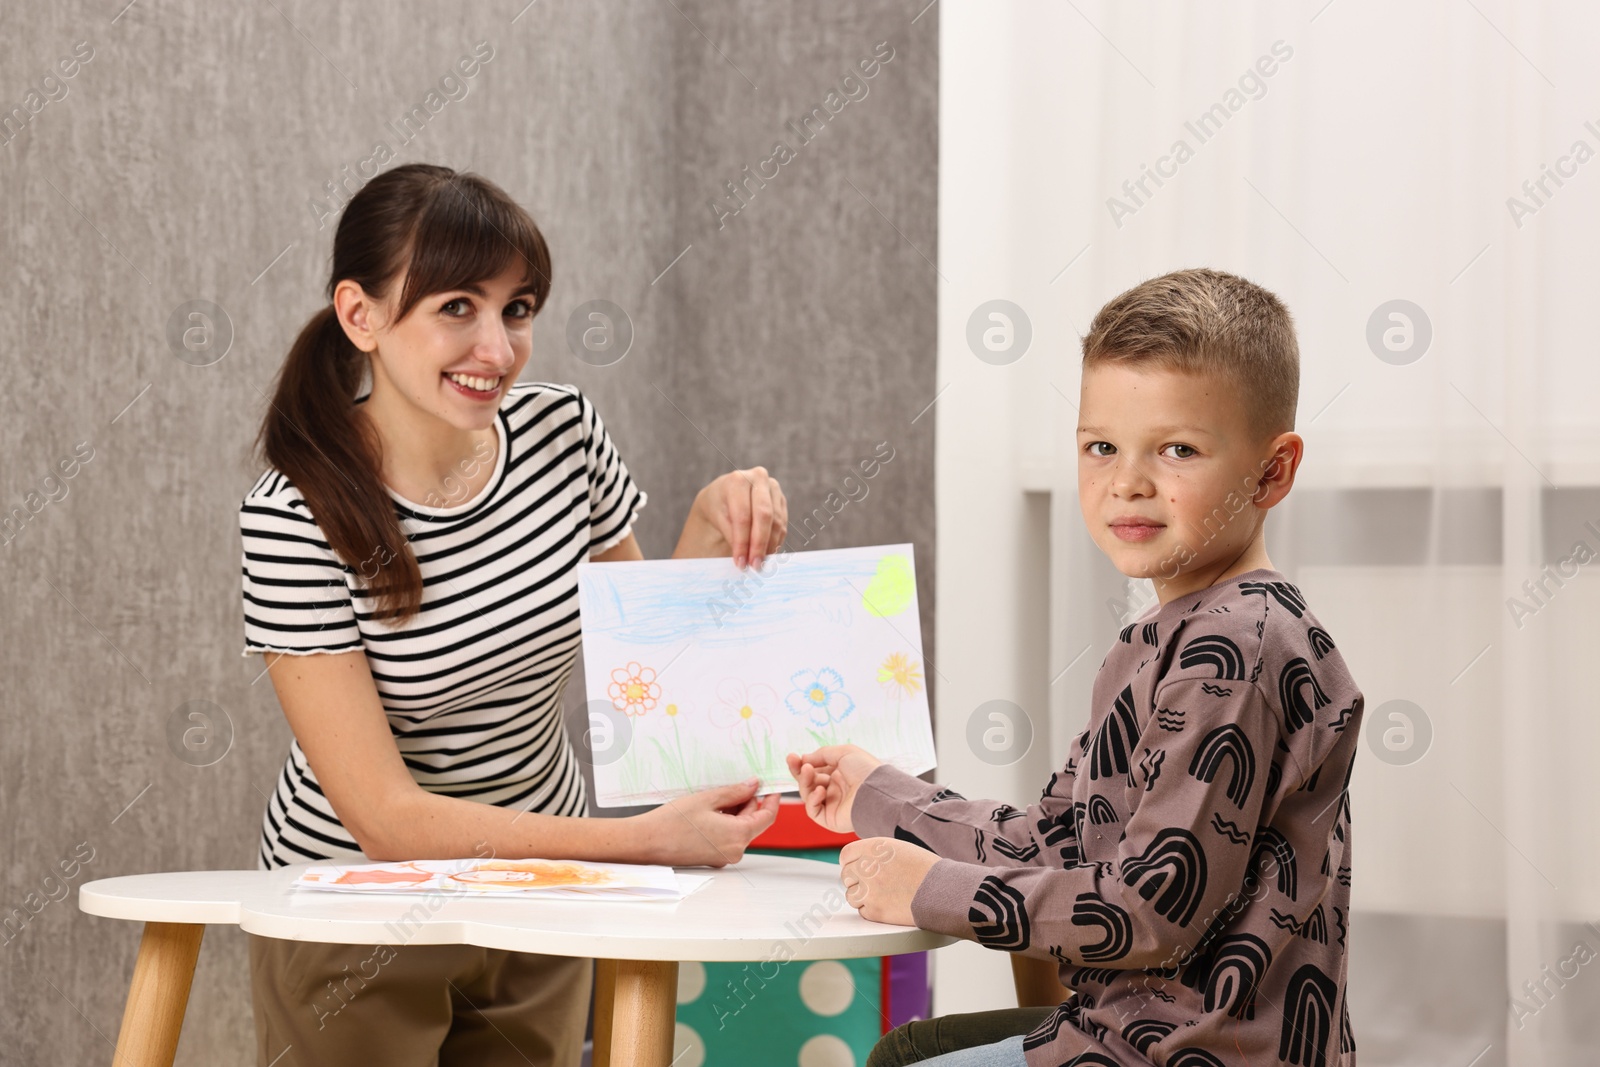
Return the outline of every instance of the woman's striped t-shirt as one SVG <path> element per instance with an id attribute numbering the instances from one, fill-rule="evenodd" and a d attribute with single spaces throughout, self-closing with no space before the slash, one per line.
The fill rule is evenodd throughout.
<path id="1" fill-rule="evenodd" d="M 423 507 L 389 491 L 425 580 L 421 612 L 399 628 L 372 619 L 373 602 L 358 571 L 335 556 L 298 490 L 276 469 L 265 472 L 242 502 L 244 654 L 365 652 L 398 749 L 417 784 L 435 793 L 555 815 L 582 815 L 587 811 L 583 779 L 563 724 L 561 697 L 580 644 L 576 564 L 624 539 L 645 502 L 590 402 L 575 387 L 519 382 L 509 390 L 494 421 L 499 438 L 495 472 L 476 498 L 450 507 Z M 258 867 L 265 869 L 359 851 L 318 784 L 298 741 L 294 741 L 263 820 Z"/>

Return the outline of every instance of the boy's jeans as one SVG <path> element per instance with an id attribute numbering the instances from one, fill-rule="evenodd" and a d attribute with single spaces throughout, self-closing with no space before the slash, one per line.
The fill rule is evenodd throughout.
<path id="1" fill-rule="evenodd" d="M 933 1019 L 912 1021 L 893 1030 L 878 1041 L 866 1063 L 866 1067 L 897 1067 L 928 1062 L 934 1058 L 970 1050 L 973 1058 L 938 1059 L 928 1067 L 1010 1067 L 1022 1064 L 1021 1038 L 1049 1017 L 1054 1007 L 1030 1007 L 941 1016 Z M 996 1049 L 982 1048 L 1004 1042 L 1011 1037 L 1017 1039 Z"/>
<path id="2" fill-rule="evenodd" d="M 1024 1053 L 1022 1036 L 1015 1036 L 996 1043 L 945 1054 L 923 1062 L 924 1067 L 1027 1067 Z"/>

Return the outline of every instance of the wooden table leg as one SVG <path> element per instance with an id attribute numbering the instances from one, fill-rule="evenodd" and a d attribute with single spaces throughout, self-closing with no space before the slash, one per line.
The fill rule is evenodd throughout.
<path id="1" fill-rule="evenodd" d="M 609 1067 L 670 1067 L 674 1040 L 678 962 L 617 960 L 615 964 L 615 991 Z"/>
<path id="2" fill-rule="evenodd" d="M 1054 1007 L 1072 998 L 1074 993 L 1060 984 L 1058 965 L 1054 960 L 1012 954 L 1010 961 L 1012 966 L 1014 986 L 1019 1007 Z"/>
<path id="3" fill-rule="evenodd" d="M 143 931 L 115 1053 L 114 1067 L 169 1067 L 173 1064 L 205 926 L 201 924 L 146 922 Z"/>
<path id="4" fill-rule="evenodd" d="M 593 1049 L 591 1060 L 592 1067 L 611 1067 L 611 1038 L 613 1022 L 617 969 L 617 963 L 613 960 L 599 959 L 595 965 L 595 989 L 593 1009 L 594 1026 Z"/>

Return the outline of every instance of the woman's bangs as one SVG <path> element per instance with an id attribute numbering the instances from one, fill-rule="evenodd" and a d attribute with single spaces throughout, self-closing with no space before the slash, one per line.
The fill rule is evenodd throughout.
<path id="1" fill-rule="evenodd" d="M 410 258 L 398 316 L 402 318 L 428 294 L 461 289 L 493 279 L 511 267 L 522 266 L 523 282 L 533 296 L 534 312 L 538 312 L 550 290 L 550 267 L 547 247 L 530 217 L 514 204 L 504 204 L 474 185 L 453 180 L 441 183 L 428 206 L 420 213 L 410 244 Z"/>

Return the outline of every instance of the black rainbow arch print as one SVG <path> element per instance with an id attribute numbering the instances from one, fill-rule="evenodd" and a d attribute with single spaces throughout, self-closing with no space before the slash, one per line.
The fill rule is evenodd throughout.
<path id="1" fill-rule="evenodd" d="M 1211 784 L 1226 763 L 1230 767 L 1224 795 L 1238 808 L 1242 809 L 1255 779 L 1256 761 L 1253 747 L 1242 728 L 1234 723 L 1226 723 L 1208 732 L 1196 750 L 1188 768 L 1189 775 L 1199 781 Z"/>
<path id="2" fill-rule="evenodd" d="M 1019 864 L 1029 863 L 1040 853 L 1040 846 L 1037 842 L 1031 841 L 1026 845 L 1018 845 L 1006 838 L 995 836 L 992 840 L 992 846 L 995 852 L 1006 857 Z"/>
<path id="3" fill-rule="evenodd" d="M 1131 950 L 1133 942 L 1133 930 L 1131 917 L 1124 909 L 1105 901 L 1096 893 L 1084 893 L 1077 896 L 1071 919 L 1072 925 L 1099 929 L 1102 939 L 1079 950 L 1085 963 L 1108 963 L 1125 957 Z"/>
<path id="4" fill-rule="evenodd" d="M 1316 710 L 1329 704 L 1330 700 L 1316 679 L 1307 660 L 1302 657 L 1296 657 L 1287 662 L 1280 673 L 1278 682 L 1279 700 L 1284 712 L 1286 728 L 1291 735 L 1303 727 L 1310 725 L 1314 719 Z M 1309 689 L 1309 700 L 1305 693 Z"/>
<path id="5" fill-rule="evenodd" d="M 1099 826 L 1112 824 L 1118 822 L 1120 818 L 1107 798 L 1100 794 L 1092 794 L 1087 807 L 1088 816 L 1091 825 Z"/>
<path id="6" fill-rule="evenodd" d="M 1128 777 L 1130 772 L 1130 755 L 1140 732 L 1134 711 L 1135 701 L 1131 684 L 1119 693 L 1111 713 L 1107 715 L 1090 743 L 1089 779 L 1093 781 L 1118 776 Z"/>
<path id="7" fill-rule="evenodd" d="M 1308 605 L 1298 588 L 1288 582 L 1270 581 L 1239 582 L 1239 589 L 1242 594 L 1260 596 L 1264 598 L 1270 597 L 1297 619 L 1303 617 L 1308 609 Z"/>
<path id="8" fill-rule="evenodd" d="M 1238 645 L 1231 638 L 1218 634 L 1205 634 L 1192 639 L 1184 645 L 1179 654 L 1179 666 L 1184 669 L 1197 668 L 1209 668 L 1214 670 L 1214 680 L 1246 680 L 1244 657 Z"/>
<path id="9" fill-rule="evenodd" d="M 1295 850 L 1286 837 L 1274 827 L 1265 826 L 1256 833 L 1248 868 L 1258 873 L 1275 866 L 1275 882 L 1277 890 L 1293 902 L 1296 898 L 1298 881 Z"/>
<path id="10" fill-rule="evenodd" d="M 1069 802 L 1055 817 L 1043 816 L 1036 822 L 1036 832 L 1044 847 L 1057 849 L 1064 867 L 1078 866 L 1082 859 L 1080 836 L 1076 820 L 1073 815 L 1073 805 Z"/>
<path id="11" fill-rule="evenodd" d="M 1086 984 L 1108 985 L 1125 972 L 1116 968 L 1083 966 L 1074 969 L 1071 981 L 1074 989 Z"/>
<path id="12" fill-rule="evenodd" d="M 1153 1019 L 1138 1019 L 1126 1025 L 1121 1032 L 1121 1038 L 1142 1054 L 1148 1056 L 1150 1048 L 1177 1030 L 1177 1024 L 1165 1020 Z"/>
<path id="13" fill-rule="evenodd" d="M 1338 993 L 1337 983 L 1314 964 L 1308 963 L 1298 969 L 1289 980 L 1284 1000 L 1278 1057 L 1284 1062 L 1302 1067 L 1326 1067 L 1326 1050 L 1332 1033 L 1334 1006 Z"/>
<path id="14" fill-rule="evenodd" d="M 1210 957 L 1203 985 L 1204 1007 L 1208 1012 L 1221 1010 L 1234 1019 L 1254 1019 L 1257 990 L 1273 957 L 1271 946 L 1262 938 L 1247 932 L 1223 938 L 1217 942 Z"/>
<path id="15" fill-rule="evenodd" d="M 1031 926 L 1022 893 L 996 876 L 990 875 L 980 883 L 968 917 L 978 943 L 987 947 L 1016 952 L 1024 951 L 1031 945 Z"/>
<path id="16" fill-rule="evenodd" d="M 1193 918 L 1207 884 L 1207 862 L 1204 850 L 1193 833 L 1182 828 L 1170 827 L 1158 832 L 1142 855 L 1124 860 L 1121 870 L 1122 880 L 1148 901 L 1153 900 L 1156 912 L 1179 926 L 1187 926 Z"/>

